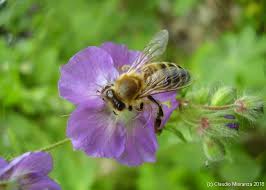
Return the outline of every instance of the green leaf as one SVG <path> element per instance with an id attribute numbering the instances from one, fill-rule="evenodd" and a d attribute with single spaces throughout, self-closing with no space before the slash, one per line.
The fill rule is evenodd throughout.
<path id="1" fill-rule="evenodd" d="M 226 181 L 246 182 L 251 182 L 255 180 L 259 175 L 261 170 L 261 167 L 256 163 L 257 162 L 244 152 L 240 150 L 236 149 L 232 150 L 231 149 L 231 154 L 232 160 L 222 164 L 221 168 L 220 168 L 219 172 L 222 178 Z"/>

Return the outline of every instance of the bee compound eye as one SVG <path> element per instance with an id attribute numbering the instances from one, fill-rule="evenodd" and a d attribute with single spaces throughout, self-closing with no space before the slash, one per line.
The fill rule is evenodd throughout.
<path id="1" fill-rule="evenodd" d="M 113 94 L 112 90 L 107 90 L 106 95 L 108 98 L 113 98 Z"/>
<path id="2" fill-rule="evenodd" d="M 118 110 L 121 110 L 123 107 L 121 103 L 117 103 L 117 106 Z"/>
<path id="3" fill-rule="evenodd" d="M 117 101 L 116 106 L 119 111 L 121 111 L 125 108 L 125 104 L 122 102 L 118 102 Z"/>

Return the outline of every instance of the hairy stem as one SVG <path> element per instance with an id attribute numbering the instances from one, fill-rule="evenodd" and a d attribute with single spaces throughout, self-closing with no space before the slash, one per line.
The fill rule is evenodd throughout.
<path id="1" fill-rule="evenodd" d="M 55 143 L 42 148 L 37 150 L 31 151 L 32 152 L 46 152 L 51 151 L 51 150 L 56 148 L 68 142 L 70 142 L 70 139 L 66 138 L 64 139 L 59 141 Z M 14 159 L 14 157 L 10 157 L 12 158 L 6 158 L 6 160 L 10 161 Z"/>
<path id="2" fill-rule="evenodd" d="M 213 106 L 203 105 L 193 104 L 191 101 L 187 100 L 177 99 L 180 103 L 181 109 L 182 107 L 185 108 L 189 106 L 191 106 L 197 108 L 213 111 L 226 110 L 234 108 L 235 104 L 231 104 L 219 106 Z"/>
<path id="3" fill-rule="evenodd" d="M 70 139 L 66 138 L 62 140 L 50 145 L 46 147 L 44 147 L 36 151 L 51 151 L 51 150 L 56 148 L 68 142 L 70 142 Z"/>
<path id="4" fill-rule="evenodd" d="M 215 110 L 213 111 L 218 110 L 225 110 L 230 109 L 234 107 L 234 104 L 228 104 L 230 105 L 216 106 L 210 106 L 200 105 L 199 107 L 203 109 L 211 110 Z"/>

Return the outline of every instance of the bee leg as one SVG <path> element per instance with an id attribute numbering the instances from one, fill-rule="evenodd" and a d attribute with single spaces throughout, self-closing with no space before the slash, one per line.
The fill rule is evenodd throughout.
<path id="1" fill-rule="evenodd" d="M 142 111 L 144 107 L 144 103 L 142 101 L 140 104 L 139 110 Z"/>
<path id="2" fill-rule="evenodd" d="M 140 107 L 136 107 L 135 109 L 140 112 L 143 111 L 144 105 L 144 103 L 142 101 L 139 106 Z"/>
<path id="3" fill-rule="evenodd" d="M 154 128 L 156 133 L 159 134 L 161 133 L 162 129 L 160 127 L 162 121 L 162 117 L 164 116 L 163 110 L 160 103 L 151 96 L 148 96 L 149 101 L 150 100 L 158 106 L 158 110 L 156 119 L 155 120 Z"/>

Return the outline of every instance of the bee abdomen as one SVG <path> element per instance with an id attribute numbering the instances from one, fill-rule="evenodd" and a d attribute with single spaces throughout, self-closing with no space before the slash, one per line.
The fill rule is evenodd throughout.
<path id="1" fill-rule="evenodd" d="M 185 70 L 182 67 L 174 63 L 164 62 L 155 63 L 157 62 L 149 64 L 142 69 L 142 71 L 144 74 L 144 79 L 148 78 L 150 76 L 160 70 L 164 70 L 162 71 L 167 72 L 169 71 L 173 72 L 173 68 L 176 68 L 177 70 L 181 70 L 179 69 Z"/>
<path id="2" fill-rule="evenodd" d="M 172 76 L 171 81 L 170 83 L 174 85 L 182 86 L 187 84 L 190 80 L 190 75 L 187 70 L 181 69 L 178 71 L 179 73 L 180 74 L 175 77 L 173 77 Z"/>
<path id="3" fill-rule="evenodd" d="M 146 82 L 146 84 L 152 88 L 158 88 L 162 89 L 177 88 L 186 85 L 190 80 L 190 76 L 187 70 L 184 69 L 180 66 L 174 63 L 164 62 L 161 62 L 157 63 L 152 63 L 143 68 L 142 72 L 144 73 L 144 78 Z"/>
<path id="4" fill-rule="evenodd" d="M 142 69 L 143 75 L 144 73 L 144 78 L 145 80 L 150 76 L 157 72 L 159 70 L 167 67 L 167 65 L 166 64 L 156 63 L 153 63 L 149 64 Z"/>
<path id="5" fill-rule="evenodd" d="M 151 66 L 154 64 L 150 64 L 148 65 L 145 67 L 144 67 L 142 71 L 144 75 L 144 79 L 146 79 L 153 74 L 158 70 L 160 70 L 156 67 L 158 66 Z"/>

